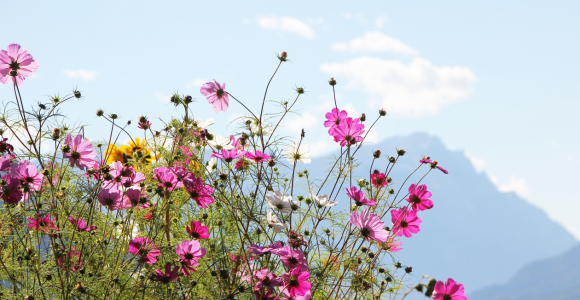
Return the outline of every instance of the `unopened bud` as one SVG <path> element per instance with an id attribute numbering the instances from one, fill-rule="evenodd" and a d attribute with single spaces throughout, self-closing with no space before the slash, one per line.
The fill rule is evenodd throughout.
<path id="1" fill-rule="evenodd" d="M 359 120 L 362 122 L 365 122 L 366 120 L 366 114 L 362 113 L 360 117 L 359 116 Z"/>
<path id="2" fill-rule="evenodd" d="M 381 151 L 379 150 L 375 150 L 373 153 L 373 157 L 378 159 L 381 155 Z"/>
<path id="3" fill-rule="evenodd" d="M 273 159 L 270 159 L 268 162 L 268 166 L 270 167 L 274 167 L 276 163 Z"/>
<path id="4" fill-rule="evenodd" d="M 52 134 L 52 138 L 55 140 L 59 138 L 61 133 L 61 129 L 59 128 L 54 128 Z"/>
<path id="5" fill-rule="evenodd" d="M 96 115 L 99 117 L 103 116 L 104 113 L 102 109 L 98 109 L 96 112 Z"/>
<path id="6" fill-rule="evenodd" d="M 337 82 L 336 81 L 333 77 L 329 80 L 329 84 L 332 86 L 335 86 Z"/>
<path id="7" fill-rule="evenodd" d="M 404 156 L 406 152 L 404 149 L 399 149 L 398 148 L 397 153 L 399 156 Z"/>
<path id="8" fill-rule="evenodd" d="M 116 114 L 111 114 L 110 116 L 111 120 L 112 118 L 113 120 L 118 118 L 118 115 Z"/>
<path id="9" fill-rule="evenodd" d="M 300 88 L 297 88 L 296 91 L 298 94 L 304 94 L 305 91 L 304 90 L 301 86 Z"/>
<path id="10" fill-rule="evenodd" d="M 379 115 L 381 116 L 385 116 L 386 114 L 386 110 L 382 109 L 379 110 Z"/>
<path id="11" fill-rule="evenodd" d="M 389 159 L 388 159 L 390 163 L 393 163 L 393 165 L 396 161 L 397 160 L 393 157 L 389 157 Z"/>
<path id="12" fill-rule="evenodd" d="M 284 62 L 285 61 L 287 60 L 287 51 L 286 53 L 285 51 L 281 53 L 278 57 L 279 60 Z"/>
<path id="13" fill-rule="evenodd" d="M 81 92 L 77 90 L 74 90 L 73 93 L 76 99 L 77 97 L 77 99 L 81 98 Z"/>
<path id="14" fill-rule="evenodd" d="M 411 273 L 413 270 L 413 268 L 409 266 L 408 265 L 405 269 L 406 274 L 407 273 Z"/>
<path id="15" fill-rule="evenodd" d="M 184 103 L 187 104 L 191 103 L 192 101 L 193 103 L 193 100 L 192 96 L 188 95 L 186 95 L 184 99 Z"/>

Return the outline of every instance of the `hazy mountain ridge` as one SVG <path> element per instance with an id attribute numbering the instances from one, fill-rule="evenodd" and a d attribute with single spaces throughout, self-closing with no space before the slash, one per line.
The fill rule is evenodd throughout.
<path id="1" fill-rule="evenodd" d="M 440 165 L 450 171 L 448 176 L 434 169 L 423 181 L 433 194 L 432 199 L 435 205 L 432 210 L 418 213 L 423 220 L 420 232 L 411 238 L 401 238 L 404 250 L 397 253 L 402 263 L 413 267 L 417 280 L 423 273 L 442 280 L 451 277 L 465 285 L 467 294 L 483 287 L 506 282 L 523 266 L 532 261 L 560 254 L 568 249 L 577 242 L 563 227 L 549 219 L 543 211 L 512 193 L 500 193 L 485 174 L 477 172 L 462 152 L 447 150 L 439 138 L 422 133 L 416 133 L 408 136 L 395 137 L 374 145 L 364 145 L 357 155 L 359 161 L 363 166 L 355 171 L 355 178 L 367 177 L 373 150 L 379 149 L 386 155 L 395 155 L 395 148 L 404 148 L 408 153 L 399 160 L 391 175 L 395 191 L 407 175 L 419 165 L 419 159 L 424 155 L 439 161 Z M 427 171 L 429 167 L 425 166 L 406 183 L 404 189 L 417 180 Z M 384 157 L 374 162 L 373 168 L 384 169 L 388 162 Z M 322 172 L 321 168 L 311 168 L 314 175 Z M 338 200 L 347 200 L 346 196 L 339 196 Z M 389 217 L 382 219 L 390 225 Z"/>

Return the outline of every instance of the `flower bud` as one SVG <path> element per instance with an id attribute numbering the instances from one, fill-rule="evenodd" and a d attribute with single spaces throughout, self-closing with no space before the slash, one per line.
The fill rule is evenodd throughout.
<path id="1" fill-rule="evenodd" d="M 283 62 L 285 62 L 287 59 L 287 51 L 286 53 L 285 51 L 281 53 L 278 57 L 279 60 Z"/>
<path id="2" fill-rule="evenodd" d="M 379 115 L 381 116 L 385 116 L 386 114 L 386 110 L 382 109 L 379 110 Z"/>
<path id="3" fill-rule="evenodd" d="M 59 128 L 54 128 L 52 132 L 52 138 L 55 140 L 59 138 L 61 133 L 61 129 Z"/>
<path id="4" fill-rule="evenodd" d="M 370 259 L 373 259 L 374 258 L 376 254 L 374 252 L 370 251 L 367 255 Z"/>
<path id="5" fill-rule="evenodd" d="M 77 97 L 77 99 L 81 98 L 81 92 L 77 90 L 74 90 L 73 93 L 76 99 Z"/>
<path id="6" fill-rule="evenodd" d="M 188 95 L 186 95 L 184 99 L 184 103 L 187 104 L 189 104 L 193 102 L 193 100 L 192 96 Z"/>
<path id="7" fill-rule="evenodd" d="M 397 264 L 396 262 L 394 266 L 397 268 L 402 268 L 402 264 L 399 262 L 397 262 Z"/>
<path id="8" fill-rule="evenodd" d="M 295 211 L 299 209 L 299 206 L 298 205 L 293 203 L 292 205 L 291 203 L 291 208 L 294 212 Z"/>
<path id="9" fill-rule="evenodd" d="M 56 96 L 51 99 L 53 103 L 59 103 L 60 101 L 60 97 Z"/>
<path id="10" fill-rule="evenodd" d="M 337 82 L 336 81 L 333 77 L 329 80 L 329 85 L 334 86 L 335 86 Z"/>
<path id="11" fill-rule="evenodd" d="M 301 86 L 300 88 L 297 88 L 296 91 L 298 94 L 304 94 L 305 91 L 304 90 Z"/>
<path id="12" fill-rule="evenodd" d="M 40 103 L 37 105 L 42 109 L 46 109 L 46 106 L 44 104 Z"/>
<path id="13" fill-rule="evenodd" d="M 388 162 L 389 160 L 389 162 L 394 164 L 396 161 L 397 160 L 393 157 L 389 157 Z"/>
<path id="14" fill-rule="evenodd" d="M 271 158 L 268 162 L 268 166 L 270 167 L 274 167 L 276 164 L 276 162 L 272 159 Z"/>
<path id="15" fill-rule="evenodd" d="M 379 273 L 385 273 L 386 271 L 387 270 L 383 267 L 380 267 L 378 270 Z"/>
<path id="16" fill-rule="evenodd" d="M 404 156 L 406 152 L 404 149 L 399 149 L 398 148 L 397 153 L 399 156 Z"/>
<path id="17" fill-rule="evenodd" d="M 381 156 L 381 151 L 379 150 L 375 150 L 373 153 L 373 157 L 377 159 Z"/>
<path id="18" fill-rule="evenodd" d="M 96 112 L 96 115 L 99 117 L 103 116 L 104 113 L 102 109 L 98 109 Z"/>
<path id="19" fill-rule="evenodd" d="M 411 273 L 413 270 L 413 268 L 409 266 L 408 265 L 405 269 L 406 274 L 407 273 Z"/>
<path id="20" fill-rule="evenodd" d="M 370 249 L 368 247 L 364 246 L 359 249 L 364 253 L 365 253 Z"/>
<path id="21" fill-rule="evenodd" d="M 362 113 L 360 117 L 359 116 L 359 120 L 362 122 L 365 122 L 366 120 L 366 114 Z"/>
<path id="22" fill-rule="evenodd" d="M 113 120 L 118 118 L 118 115 L 116 114 L 111 114 L 110 116 L 111 120 L 112 118 Z"/>

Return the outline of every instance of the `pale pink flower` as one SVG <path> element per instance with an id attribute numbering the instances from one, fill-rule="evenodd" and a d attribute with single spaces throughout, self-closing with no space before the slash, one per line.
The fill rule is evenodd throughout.
<path id="1" fill-rule="evenodd" d="M 342 120 L 340 125 L 336 126 L 331 134 L 334 136 L 334 141 L 340 143 L 341 147 L 353 145 L 363 140 L 362 134 L 364 133 L 364 124 L 361 124 L 359 119 L 357 118 L 354 119 L 350 117 L 345 118 L 347 119 Z"/>
<path id="2" fill-rule="evenodd" d="M 381 221 L 379 215 L 370 212 L 369 207 L 360 213 L 360 215 L 355 211 L 351 212 L 350 217 L 350 222 L 361 230 L 361 235 L 368 240 L 372 239 L 378 242 L 386 242 L 389 237 L 389 232 L 384 229 L 384 222 Z"/>
<path id="3" fill-rule="evenodd" d="M 63 149 L 69 150 L 67 151 L 63 151 L 63 156 L 65 159 L 69 159 L 70 165 L 71 167 L 76 166 L 81 170 L 92 167 L 94 164 L 94 159 L 97 154 L 93 149 L 91 143 L 87 140 L 83 139 L 83 135 L 79 134 L 73 139 L 70 134 L 66 136 Z"/>
<path id="4" fill-rule="evenodd" d="M 101 191 L 98 196 L 98 200 L 102 205 L 106 206 L 110 210 L 116 210 L 120 208 L 122 208 L 122 202 L 123 198 L 122 196 L 122 192 L 113 190 L 113 189 L 106 188 L 102 190 Z"/>
<path id="5" fill-rule="evenodd" d="M 10 161 L 10 157 L 8 156 L 4 156 L 0 157 L 0 171 L 3 172 L 8 171 L 10 168 L 11 163 Z"/>
<path id="6" fill-rule="evenodd" d="M 269 269 L 265 267 L 258 271 L 254 271 L 254 278 L 257 282 L 254 288 L 255 289 L 260 289 L 265 288 L 270 289 L 274 289 L 274 288 L 282 285 L 282 283 L 281 279 L 274 274 L 268 270 Z"/>
<path id="7" fill-rule="evenodd" d="M 407 208 L 408 207 L 404 207 L 397 210 L 391 210 L 392 219 L 393 227 L 392 231 L 395 235 L 400 236 L 410 237 L 420 231 L 419 225 L 421 224 L 422 220 L 418 218 L 416 212 Z"/>
<path id="8" fill-rule="evenodd" d="M 183 181 L 184 185 L 187 192 L 193 200 L 197 203 L 198 207 L 203 208 L 207 208 L 209 204 L 214 203 L 214 199 L 211 195 L 213 194 L 214 190 L 211 185 L 205 185 L 204 181 L 200 178 L 194 177 L 193 179 Z"/>
<path id="9" fill-rule="evenodd" d="M 14 81 L 17 85 L 21 85 L 26 77 L 28 77 L 39 68 L 39 64 L 37 60 L 34 60 L 32 56 L 18 44 L 10 44 L 6 50 L 0 50 L 0 82 L 6 84 L 10 81 Z"/>
<path id="10" fill-rule="evenodd" d="M 276 250 L 282 248 L 283 246 L 281 242 L 277 242 L 268 246 L 264 246 L 264 247 L 253 244 L 247 247 L 250 253 L 261 255 L 268 253 L 272 253 Z"/>
<path id="11" fill-rule="evenodd" d="M 158 249 L 153 242 L 151 238 L 135 237 L 129 244 L 128 252 L 136 256 L 140 256 L 139 261 L 140 263 L 144 263 L 153 264 L 157 261 L 156 256 L 162 255 Z"/>
<path id="12" fill-rule="evenodd" d="M 289 269 L 293 269 L 297 268 L 303 271 L 308 271 L 308 263 L 302 251 L 297 249 L 293 249 L 289 244 L 285 247 L 280 248 L 270 251 L 270 252 L 279 256 L 281 261 L 282 261 L 283 265 Z"/>
<path id="13" fill-rule="evenodd" d="M 226 162 L 231 162 L 235 159 L 244 156 L 245 152 L 246 151 L 235 149 L 229 150 L 221 149 L 221 153 L 215 152 L 210 156 L 222 159 Z"/>
<path id="14" fill-rule="evenodd" d="M 12 164 L 11 175 L 21 180 L 23 188 L 27 186 L 30 191 L 38 191 L 41 189 L 44 176 L 38 171 L 37 167 L 33 165 L 30 161 L 25 160 L 21 160 L 20 162 Z"/>
<path id="15" fill-rule="evenodd" d="M 259 163 L 267 161 L 271 159 L 271 156 L 268 155 L 259 151 L 255 151 L 255 153 L 247 152 L 246 151 L 245 156 L 249 159 L 253 160 L 257 163 Z"/>
<path id="16" fill-rule="evenodd" d="M 88 232 L 92 231 L 97 229 L 97 226 L 86 226 L 85 220 L 81 218 L 75 219 L 71 217 L 68 217 L 68 220 L 76 227 L 76 231 L 81 232 L 87 231 Z"/>
<path id="17" fill-rule="evenodd" d="M 158 181 L 158 186 L 160 186 L 167 190 L 167 191 L 171 191 L 180 187 L 183 186 L 183 182 L 179 181 L 177 177 L 173 171 L 164 166 L 162 166 L 154 170 L 156 177 Z"/>
<path id="18" fill-rule="evenodd" d="M 350 188 L 346 188 L 347 194 L 348 197 L 352 199 L 356 202 L 357 206 L 367 205 L 369 206 L 373 206 L 377 204 L 377 202 L 375 201 L 366 199 L 364 192 L 363 192 L 354 186 Z"/>
<path id="19" fill-rule="evenodd" d="M 290 272 L 283 275 L 283 286 L 280 287 L 280 289 L 285 295 L 289 297 L 304 296 L 312 287 L 309 281 L 308 282 L 310 273 L 306 271 L 302 271 L 298 268 L 290 270 Z"/>
<path id="20" fill-rule="evenodd" d="M 432 296 L 434 300 L 467 300 L 464 290 L 464 285 L 456 282 L 452 279 L 448 278 L 446 282 L 439 281 L 435 284 L 434 291 Z"/>
<path id="21" fill-rule="evenodd" d="M 422 185 L 416 186 L 415 184 L 411 184 L 409 188 L 409 198 L 405 199 L 412 204 L 413 211 L 423 211 L 427 209 L 431 209 L 433 206 L 433 202 L 428 198 L 432 196 L 431 192 L 427 191 L 426 185 Z"/>
<path id="22" fill-rule="evenodd" d="M 179 269 L 178 265 L 174 267 L 172 271 L 171 267 L 171 263 L 167 263 L 165 266 L 165 272 L 161 272 L 158 268 L 154 270 L 155 273 L 153 281 L 158 281 L 167 284 L 170 282 L 177 280 L 181 275 L 178 273 Z"/>
<path id="23" fill-rule="evenodd" d="M 182 266 L 182 271 L 186 276 L 190 276 L 189 271 L 197 272 L 193 267 L 199 265 L 198 260 L 206 254 L 206 249 L 201 247 L 200 243 L 195 240 L 190 241 L 186 240 L 181 243 L 182 244 L 177 244 L 175 248 L 176 253 L 180 258 L 180 262 Z"/>
<path id="24" fill-rule="evenodd" d="M 212 82 L 208 82 L 203 85 L 200 90 L 201 94 L 207 97 L 208 103 L 213 104 L 213 108 L 216 113 L 221 111 L 225 112 L 228 108 L 229 104 L 229 94 L 225 90 L 225 82 L 222 86 L 216 81 Z"/>

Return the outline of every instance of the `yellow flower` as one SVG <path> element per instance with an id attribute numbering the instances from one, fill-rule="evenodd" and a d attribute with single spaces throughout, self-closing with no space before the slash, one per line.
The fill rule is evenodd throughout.
<path id="1" fill-rule="evenodd" d="M 146 141 L 136 138 L 130 141 L 127 145 L 122 145 L 119 147 L 114 144 L 109 144 L 106 151 L 106 156 L 108 156 L 107 163 L 112 163 L 116 161 L 120 161 L 124 164 L 134 164 L 136 161 L 141 163 L 148 164 L 153 160 L 157 159 L 158 157 L 151 154 L 151 149 L 147 148 Z"/>

